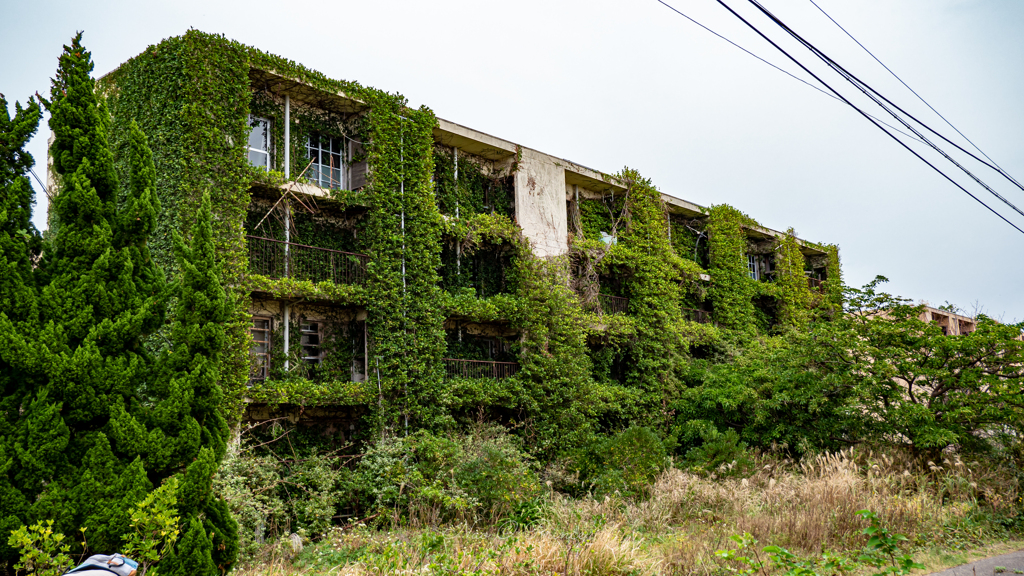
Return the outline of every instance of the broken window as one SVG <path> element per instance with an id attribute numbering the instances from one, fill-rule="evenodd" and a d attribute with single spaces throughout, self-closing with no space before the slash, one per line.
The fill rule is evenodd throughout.
<path id="1" fill-rule="evenodd" d="M 269 170 L 270 166 L 269 150 L 270 146 L 270 122 L 266 119 L 253 116 L 250 116 L 249 122 L 250 130 L 248 141 L 248 161 L 254 166 L 260 167 Z"/>
<path id="2" fill-rule="evenodd" d="M 351 344 L 353 355 L 351 369 L 351 377 L 352 381 L 359 382 L 365 381 L 368 372 L 367 367 L 367 346 L 366 321 L 350 323 L 347 329 Z"/>
<path id="3" fill-rule="evenodd" d="M 331 137 L 317 133 L 309 134 L 307 145 L 307 158 L 313 161 L 306 171 L 306 177 L 314 183 L 323 188 L 339 189 L 344 187 L 344 140 L 339 137 Z"/>
<path id="4" fill-rule="evenodd" d="M 303 361 L 310 365 L 319 365 L 322 359 L 322 352 L 321 348 L 322 336 L 322 323 L 318 322 L 302 321 L 300 326 L 302 354 Z"/>
<path id="5" fill-rule="evenodd" d="M 251 350 L 253 360 L 250 378 L 251 382 L 261 382 L 267 379 L 270 360 L 271 336 L 272 322 L 271 318 L 267 317 L 254 316 L 251 332 L 253 342 Z"/>

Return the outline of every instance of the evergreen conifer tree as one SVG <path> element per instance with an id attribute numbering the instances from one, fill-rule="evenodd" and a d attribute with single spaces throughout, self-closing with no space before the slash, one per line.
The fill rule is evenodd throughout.
<path id="1" fill-rule="evenodd" d="M 0 94 L 0 535 L 5 535 L 22 525 L 30 503 L 13 482 L 10 473 L 14 459 L 14 440 L 19 411 L 33 385 L 31 365 L 25 363 L 35 357 L 21 335 L 36 329 L 38 309 L 32 261 L 41 253 L 41 238 L 30 220 L 34 194 L 26 175 L 34 160 L 24 147 L 37 129 L 41 114 L 39 104 L 30 100 L 26 108 L 15 102 L 15 116 L 10 116 L 6 99 Z M 0 563 L 12 556 L 6 538 L 0 538 Z"/>
<path id="2" fill-rule="evenodd" d="M 13 352 L 0 356 L 0 362 L 12 357 L 25 367 L 27 388 L 4 396 L 0 451 L 0 491 L 6 490 L 0 522 L 30 523 L 42 519 L 54 519 L 54 529 L 70 535 L 85 526 L 90 551 L 115 552 L 128 528 L 128 512 L 150 489 L 173 475 L 180 475 L 178 506 L 184 538 L 162 572 L 208 574 L 231 567 L 237 552 L 237 528 L 223 503 L 212 496 L 212 478 L 225 451 L 230 429 L 223 415 L 220 379 L 221 354 L 228 342 L 222 325 L 231 317 L 233 303 L 220 284 L 212 241 L 209 198 L 204 199 L 190 248 L 179 236 L 174 241 L 182 276 L 173 293 L 177 296 L 168 349 L 158 354 L 148 349 L 168 340 L 153 336 L 163 327 L 168 293 L 162 271 L 150 257 L 147 240 L 156 225 L 159 205 L 154 189 L 156 173 L 145 136 L 133 122 L 118 149 L 126 166 L 119 181 L 107 135 L 108 114 L 94 92 L 91 56 L 82 46 L 80 33 L 63 52 L 48 106 L 55 138 L 51 151 L 60 186 L 51 211 L 52 235 L 36 278 L 39 290 L 0 280 L 0 297 L 23 292 L 38 300 L 38 319 L 21 327 L 0 314 L 0 336 Z M 2 220 L 5 232 L 17 229 L 18 222 Z"/>
<path id="3" fill-rule="evenodd" d="M 237 527 L 224 502 L 213 497 L 211 480 L 226 451 L 230 428 L 223 414 L 223 393 L 220 387 L 221 359 L 228 343 L 224 327 L 231 320 L 233 303 L 221 285 L 213 240 L 210 198 L 204 195 L 189 247 L 175 230 L 173 238 L 180 276 L 175 285 L 176 300 L 171 331 L 172 348 L 160 359 L 161 372 L 150 391 L 151 410 L 129 412 L 119 405 L 115 422 L 132 422 L 131 428 L 118 432 L 122 437 L 137 436 L 125 442 L 151 445 L 147 466 L 149 474 L 167 475 L 184 471 L 184 479 L 179 483 L 178 502 L 183 538 L 176 553 L 163 561 L 161 572 L 167 574 L 196 574 L 191 567 L 213 565 L 225 570 L 234 563 L 237 552 Z M 146 414 L 145 427 L 133 414 Z"/>
<path id="4" fill-rule="evenodd" d="M 15 447 L 20 477 L 15 478 L 23 496 L 31 502 L 30 519 L 54 519 L 56 528 L 71 534 L 84 526 L 93 549 L 115 550 L 127 525 L 129 508 L 153 488 L 144 465 L 147 454 L 140 447 L 118 443 L 111 433 L 119 424 L 112 419 L 112 407 L 137 401 L 137 392 L 146 388 L 155 364 L 143 341 L 162 324 L 165 299 L 162 273 L 149 258 L 144 246 L 157 209 L 152 180 L 155 174 L 145 141 L 137 127 L 132 126 L 134 151 L 130 189 L 119 211 L 119 189 L 107 140 L 107 115 L 94 93 L 91 56 L 80 44 L 81 33 L 64 49 L 48 103 L 55 140 L 50 150 L 60 186 L 51 213 L 55 229 L 44 258 L 39 303 L 41 323 L 36 348 L 42 379 L 25 407 Z"/>

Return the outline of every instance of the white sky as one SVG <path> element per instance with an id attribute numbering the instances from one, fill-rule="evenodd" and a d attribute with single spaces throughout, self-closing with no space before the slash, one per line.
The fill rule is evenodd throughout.
<path id="1" fill-rule="evenodd" d="M 413 105 L 427 104 L 441 117 L 610 173 L 627 166 L 637 169 L 665 192 L 703 205 L 730 203 L 775 230 L 793 226 L 802 238 L 839 244 L 847 283 L 861 285 L 880 273 L 890 278 L 889 291 L 937 305 L 948 300 L 972 313 L 976 301 L 988 314 L 1008 320 L 1024 318 L 1024 236 L 991 214 L 845 106 L 764 65 L 651 0 L 524 0 L 513 3 L 475 0 L 324 2 L 112 2 L 6 1 L 0 10 L 0 90 L 12 104 L 38 91 L 46 96 L 62 45 L 81 29 L 100 76 L 163 38 L 194 28 L 224 35 L 296 61 L 331 76 L 405 94 Z M 827 11 L 1008 172 L 1024 182 L 1024 150 L 1021 146 L 1024 92 L 1024 3 L 1017 0 L 816 0 Z M 955 134 L 819 12 L 808 0 L 761 0 L 769 9 L 847 68 L 948 137 Z M 713 0 L 667 0 L 681 11 L 789 71 L 800 71 Z M 1024 193 L 989 170 L 970 165 L 985 181 L 1024 210 Z M 725 0 L 775 39 L 782 33 L 757 14 L 747 0 Z M 1012 211 L 974 183 L 969 189 L 1024 229 L 1024 217 L 1011 218 Z M 45 124 L 29 148 L 40 165 L 45 157 Z M 783 45 L 806 64 L 813 57 L 790 42 Z M 40 193 L 35 223 L 45 227 L 45 198 Z M 825 80 L 851 96 L 854 89 L 831 74 Z M 966 185 L 968 178 L 947 163 L 942 169 Z"/>

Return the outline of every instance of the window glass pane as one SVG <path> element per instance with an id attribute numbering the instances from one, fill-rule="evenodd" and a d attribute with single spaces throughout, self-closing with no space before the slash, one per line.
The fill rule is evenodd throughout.
<path id="1" fill-rule="evenodd" d="M 248 155 L 248 159 L 250 163 L 255 166 L 262 167 L 268 167 L 269 156 L 266 152 L 262 152 L 254 150 L 249 150 Z"/>
<path id="2" fill-rule="evenodd" d="M 247 145 L 248 149 L 248 160 L 252 165 L 260 167 L 269 168 L 269 121 L 265 119 L 250 116 L 249 124 L 250 128 Z"/>
<path id="3" fill-rule="evenodd" d="M 268 149 L 268 133 L 269 123 L 266 119 L 251 117 L 250 122 L 250 129 L 248 146 L 253 149 L 267 151 Z"/>

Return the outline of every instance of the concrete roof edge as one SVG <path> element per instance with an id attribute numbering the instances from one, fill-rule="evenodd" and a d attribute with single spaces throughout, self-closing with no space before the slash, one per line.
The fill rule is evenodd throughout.
<path id="1" fill-rule="evenodd" d="M 290 82 L 297 86 L 301 86 L 312 91 L 318 92 L 328 97 L 341 99 L 349 103 L 353 103 L 359 106 L 367 106 L 366 103 L 343 92 L 332 92 L 314 86 L 308 83 L 281 73 L 275 70 L 250 65 L 249 69 L 278 78 L 280 80 Z"/>

